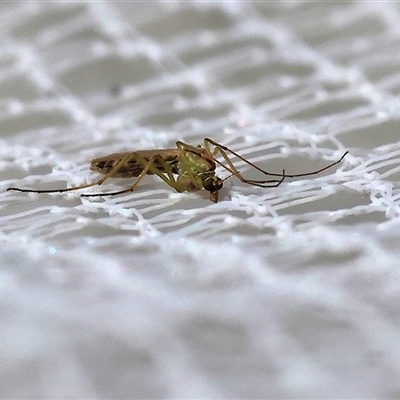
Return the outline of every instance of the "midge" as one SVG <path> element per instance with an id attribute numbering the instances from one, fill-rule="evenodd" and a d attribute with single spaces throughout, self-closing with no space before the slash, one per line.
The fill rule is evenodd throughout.
<path id="1" fill-rule="evenodd" d="M 341 162 L 348 152 L 344 153 L 340 159 L 320 169 L 300 174 L 286 174 L 284 169 L 281 173 L 272 173 L 262 169 L 230 149 L 206 137 L 203 142 L 203 146 L 192 146 L 180 141 L 176 142 L 176 149 L 144 150 L 131 152 L 117 153 L 98 158 L 94 158 L 91 162 L 91 170 L 98 172 L 104 176 L 96 181 L 91 183 L 69 188 L 46 190 L 28 189 L 11 187 L 6 190 L 12 191 L 39 193 L 59 193 L 77 190 L 99 185 L 109 178 L 137 178 L 129 188 L 117 191 L 104 193 L 81 194 L 85 197 L 112 196 L 134 191 L 146 174 L 159 176 L 164 182 L 178 192 L 188 191 L 192 192 L 204 189 L 210 193 L 210 200 L 216 203 L 218 199 L 218 193 L 226 180 L 233 176 L 237 177 L 240 181 L 251 185 L 266 188 L 279 186 L 285 178 L 303 177 L 317 174 L 334 166 Z M 260 180 L 246 179 L 233 164 L 228 154 L 235 156 L 264 175 L 275 179 Z M 215 173 L 216 164 L 231 173 L 226 179 L 219 178 Z M 216 159 L 218 152 L 222 157 L 227 165 Z"/>

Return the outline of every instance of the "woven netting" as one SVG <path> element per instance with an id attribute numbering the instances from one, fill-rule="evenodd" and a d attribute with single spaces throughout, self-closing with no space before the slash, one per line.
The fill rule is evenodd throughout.
<path id="1" fill-rule="evenodd" d="M 0 6 L 0 241 L 0 396 L 4 398 L 274 398 L 400 397 L 400 272 L 399 268 L 400 210 L 400 57 L 400 6 L 395 2 L 3 2 Z M 135 191 L 118 196 L 86 198 L 80 194 L 113 191 L 131 186 L 135 179 L 109 179 L 100 186 L 62 194 L 33 194 L 5 191 L 9 187 L 53 189 L 84 184 L 99 179 L 89 168 L 91 158 L 118 152 L 173 148 L 177 140 L 200 146 L 208 136 L 269 172 L 297 174 L 322 168 L 349 152 L 340 164 L 319 174 L 286 180 L 277 188 L 250 187 L 233 176 L 225 181 L 217 204 L 210 201 L 207 191 L 178 193 L 156 176 L 145 177 Z M 264 175 L 234 157 L 230 159 L 246 178 L 265 179 Z M 225 179 L 230 173 L 217 166 L 217 175 Z"/>

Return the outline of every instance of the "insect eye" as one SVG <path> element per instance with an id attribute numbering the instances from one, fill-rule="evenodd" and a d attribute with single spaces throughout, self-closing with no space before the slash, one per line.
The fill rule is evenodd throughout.
<path id="1" fill-rule="evenodd" d="M 208 191 L 213 192 L 220 190 L 223 186 L 223 182 L 220 178 L 216 177 L 208 177 L 203 181 L 203 185 L 204 189 Z"/>

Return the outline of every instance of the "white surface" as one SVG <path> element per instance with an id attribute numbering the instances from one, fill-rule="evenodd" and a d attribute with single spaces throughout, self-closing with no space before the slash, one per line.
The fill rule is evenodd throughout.
<path id="1" fill-rule="evenodd" d="M 0 257 L 0 397 L 5 398 L 379 398 L 400 397 L 400 330 L 399 209 L 400 121 L 399 87 L 400 8 L 396 2 L 120 2 L 22 2 L 1 4 L 0 105 L 1 252 Z M 210 203 L 206 192 L 177 194 L 155 177 L 148 177 L 134 193 L 118 197 L 87 200 L 77 194 L 35 195 L 4 191 L 10 186 L 52 188 L 80 184 L 95 178 L 88 170 L 89 158 L 120 151 L 172 147 L 177 139 L 195 145 L 210 136 L 271 171 L 303 172 L 324 166 L 348 150 L 349 154 L 341 165 L 316 177 L 285 181 L 278 189 L 262 189 L 228 181 L 217 204 Z M 120 180 L 90 191 L 109 191 L 131 183 Z"/>

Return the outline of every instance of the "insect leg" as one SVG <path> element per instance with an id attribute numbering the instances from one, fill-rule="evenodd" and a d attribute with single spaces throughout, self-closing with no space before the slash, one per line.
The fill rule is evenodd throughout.
<path id="1" fill-rule="evenodd" d="M 154 165 L 150 165 L 149 172 L 159 177 L 169 186 L 174 189 L 178 192 L 182 192 L 184 190 L 177 180 L 175 179 L 174 174 L 169 163 L 164 160 L 161 156 L 156 155 L 153 162 L 157 161 L 157 163 L 161 165 L 161 169 Z M 145 161 L 145 159 L 141 159 L 143 160 L 138 160 L 141 162 Z M 164 173 L 168 174 L 166 177 Z M 142 157 L 139 155 L 140 159 Z"/>
<path id="2" fill-rule="evenodd" d="M 125 164 L 130 157 L 130 153 L 120 161 L 120 162 L 111 169 L 111 171 L 101 178 L 94 182 L 73 187 L 60 189 L 41 190 L 31 189 L 15 188 L 13 187 L 7 188 L 7 191 L 15 191 L 31 193 L 60 193 L 78 190 L 88 188 L 93 186 L 100 185 L 106 180 L 114 175 L 114 174 L 121 166 Z"/>
<path id="3" fill-rule="evenodd" d="M 168 185 L 179 192 L 183 191 L 182 190 L 174 178 L 172 170 L 168 163 L 161 157 L 156 155 L 148 160 L 136 153 L 135 157 L 137 161 L 143 164 L 144 168 L 138 176 L 133 185 L 126 189 L 121 190 L 113 192 L 102 193 L 86 194 L 82 194 L 82 197 L 93 197 L 108 196 L 112 196 L 134 191 L 140 182 L 146 174 L 151 173 L 158 176 Z M 168 177 L 164 175 L 163 171 L 158 168 L 154 165 L 155 162 L 159 163 L 162 167 L 165 172 L 167 173 Z"/>
<path id="4" fill-rule="evenodd" d="M 238 178 L 241 182 L 260 187 L 275 187 L 279 186 L 287 176 L 284 170 L 282 174 L 271 174 L 261 169 L 252 163 L 236 153 L 235 153 L 225 146 L 220 145 L 218 143 L 206 138 L 204 141 L 204 146 L 208 154 L 210 154 L 214 161 L 228 171 Z M 228 151 L 256 169 L 267 175 L 277 176 L 281 179 L 260 180 L 245 179 L 243 176 L 234 165 L 225 151 Z M 219 153 L 220 153 L 229 167 L 218 161 L 215 157 Z M 215 147 L 213 151 L 211 151 L 210 144 L 214 145 Z"/>
<path id="5" fill-rule="evenodd" d="M 7 188 L 7 191 L 14 191 L 30 193 L 60 193 L 78 190 L 98 185 L 100 185 L 109 177 L 107 176 L 106 176 L 94 182 L 87 184 L 85 184 L 74 187 L 60 189 L 40 190 L 32 189 L 28 189 L 12 187 Z"/>
<path id="6" fill-rule="evenodd" d="M 192 146 L 180 141 L 179 141 L 177 142 L 176 143 L 177 147 L 180 152 L 180 157 L 181 161 L 184 165 L 187 173 L 188 173 L 190 182 L 194 185 L 193 186 L 200 190 L 202 189 L 202 185 L 199 184 L 196 179 L 191 167 L 190 166 L 186 156 L 187 152 L 190 152 L 195 153 L 199 155 L 199 157 L 203 156 L 203 149 Z"/>
<path id="7" fill-rule="evenodd" d="M 282 174 L 275 173 L 271 173 L 262 169 L 248 160 L 241 156 L 237 153 L 227 147 L 216 142 L 211 139 L 207 138 L 204 141 L 205 147 L 210 151 L 209 143 L 215 146 L 215 148 L 212 154 L 216 155 L 219 151 L 229 165 L 233 165 L 232 164 L 227 156 L 225 152 L 228 152 L 235 156 L 247 164 L 251 166 L 265 175 L 274 176 L 282 176 Z M 289 178 L 314 175 L 318 174 L 338 164 L 343 161 L 344 157 L 348 154 L 347 150 L 339 159 L 332 163 L 322 168 L 308 172 L 304 173 L 296 174 L 285 174 L 285 177 L 291 177 Z"/>

